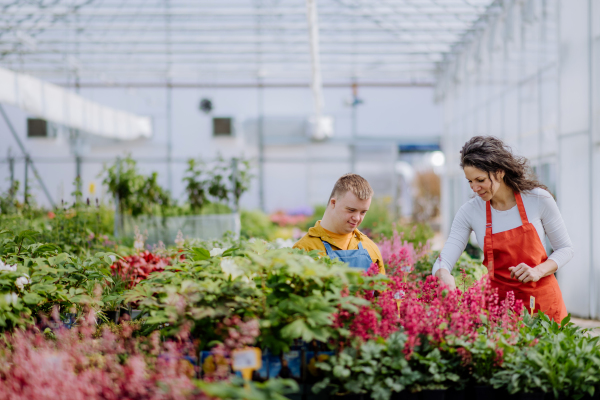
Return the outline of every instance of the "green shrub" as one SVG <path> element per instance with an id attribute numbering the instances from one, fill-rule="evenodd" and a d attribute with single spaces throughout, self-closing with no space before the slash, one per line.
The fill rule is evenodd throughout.
<path id="1" fill-rule="evenodd" d="M 58 246 L 51 244 L 43 244 L 35 241 L 36 231 L 24 231 L 15 236 L 7 231 L 0 231 L 3 236 L 8 236 L 0 241 L 0 260 L 3 266 L 0 270 L 0 331 L 11 330 L 18 327 L 24 328 L 35 323 L 35 318 L 41 313 L 49 315 L 56 306 L 61 313 L 81 313 L 85 307 L 99 308 L 104 305 L 102 290 L 113 283 L 110 270 L 112 253 L 97 253 L 93 256 L 79 257 L 72 254 L 61 252 Z M 117 301 L 114 291 L 109 301 Z"/>
<path id="2" fill-rule="evenodd" d="M 246 210 L 242 210 L 240 214 L 241 224 L 241 230 L 240 234 L 242 238 L 248 239 L 253 238 L 258 238 L 266 240 L 271 240 L 274 236 L 277 228 L 270 220 L 268 215 L 259 210 L 254 210 L 250 211 Z"/>
<path id="3" fill-rule="evenodd" d="M 524 323 L 519 333 L 520 342 L 515 351 L 510 357 L 506 357 L 501 369 L 497 371 L 491 381 L 494 387 L 507 389 L 509 393 L 526 392 L 524 393 L 539 392 L 550 393 L 555 398 L 562 397 L 572 399 L 580 399 L 587 395 L 593 397 L 600 387 L 600 350 L 599 343 L 600 337 L 591 337 L 586 335 L 586 331 L 570 323 L 570 317 L 565 318 L 559 325 L 540 312 L 532 318 L 529 314 L 524 314 Z"/>

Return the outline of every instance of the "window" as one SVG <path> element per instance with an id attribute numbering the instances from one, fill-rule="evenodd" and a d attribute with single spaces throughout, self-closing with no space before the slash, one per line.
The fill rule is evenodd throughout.
<path id="1" fill-rule="evenodd" d="M 233 136 L 233 119 L 228 117 L 213 117 L 213 136 L 218 137 L 228 137 Z"/>
<path id="2" fill-rule="evenodd" d="M 43 119 L 29 118 L 27 120 L 27 137 L 48 137 L 48 124 L 46 120 Z"/>

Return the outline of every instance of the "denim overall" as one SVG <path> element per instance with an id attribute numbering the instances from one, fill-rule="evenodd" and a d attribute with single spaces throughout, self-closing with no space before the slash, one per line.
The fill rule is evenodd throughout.
<path id="1" fill-rule="evenodd" d="M 341 261 L 349 264 L 350 267 L 357 268 L 362 270 L 367 271 L 373 262 L 367 250 L 363 248 L 361 241 L 358 244 L 358 250 L 342 250 L 334 251 L 329 243 L 323 240 L 327 255 L 332 259 L 337 258 Z"/>

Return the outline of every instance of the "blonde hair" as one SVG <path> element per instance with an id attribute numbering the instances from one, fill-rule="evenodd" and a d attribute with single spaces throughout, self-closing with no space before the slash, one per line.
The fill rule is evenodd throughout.
<path id="1" fill-rule="evenodd" d="M 349 191 L 356 195 L 361 200 L 367 200 L 373 196 L 374 192 L 367 180 L 357 174 L 349 173 L 339 178 L 335 184 L 328 202 L 334 197 L 340 197 L 344 195 Z"/>

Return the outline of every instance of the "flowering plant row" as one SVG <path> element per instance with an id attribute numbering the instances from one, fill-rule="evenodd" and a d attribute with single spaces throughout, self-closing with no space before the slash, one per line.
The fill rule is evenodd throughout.
<path id="1" fill-rule="evenodd" d="M 543 315 L 533 317 L 522 313 L 522 304 L 510 297 L 500 302 L 486 277 L 475 263 L 466 260 L 458 291 L 448 291 L 420 265 L 430 261 L 430 253 L 394 237 L 383 249 L 388 275 L 380 275 L 375 265 L 364 274 L 314 252 L 274 248 L 261 241 L 222 244 L 178 243 L 178 248 L 161 256 L 144 251 L 115 261 L 116 254 L 106 253 L 78 257 L 62 252 L 54 245 L 35 243 L 34 235 L 26 231 L 16 236 L 6 235 L 0 242 L 0 323 L 9 347 L 0 351 L 0 365 L 10 366 L 0 372 L 0 379 L 19 381 L 19 393 L 36 394 L 32 377 L 16 367 L 43 360 L 30 369 L 42 375 L 48 357 L 61 359 L 57 366 L 66 383 L 77 373 L 91 389 L 90 398 L 148 398 L 160 385 L 163 397 L 193 398 L 204 395 L 248 399 L 248 393 L 238 385 L 230 365 L 232 351 L 248 345 L 261 347 L 266 355 L 281 360 L 280 376 L 291 376 L 306 383 L 307 376 L 290 369 L 291 353 L 301 348 L 311 382 L 319 382 L 315 388 L 327 392 L 368 394 L 375 400 L 388 400 L 395 392 L 440 389 L 461 389 L 476 385 L 489 385 L 512 393 L 542 391 L 557 397 L 595 394 L 600 384 L 600 353 L 597 339 L 590 339 L 566 320 L 559 325 Z M 93 312 L 110 310 L 124 302 L 136 305 L 144 317 L 137 321 L 138 330 L 130 332 L 127 324 L 121 325 L 119 338 L 102 333 L 96 335 L 100 344 L 89 342 Z M 44 329 L 43 315 L 54 312 L 56 321 L 67 312 L 77 316 L 73 335 L 56 329 L 61 324 L 47 324 L 58 340 L 53 342 L 30 329 L 35 325 Z M 275 393 L 294 389 L 293 383 L 271 380 L 251 388 L 256 397 L 283 398 Z M 205 368 L 200 382 L 198 366 L 189 371 L 178 363 L 162 361 L 188 357 Z M 117 377 L 113 386 L 104 383 L 120 373 L 144 389 L 134 393 Z M 176 375 L 177 389 L 161 383 Z M 160 336 L 168 342 L 158 348 L 151 344 Z M 30 330 L 12 333 L 17 327 Z M 111 339 L 118 350 L 108 346 Z"/>

